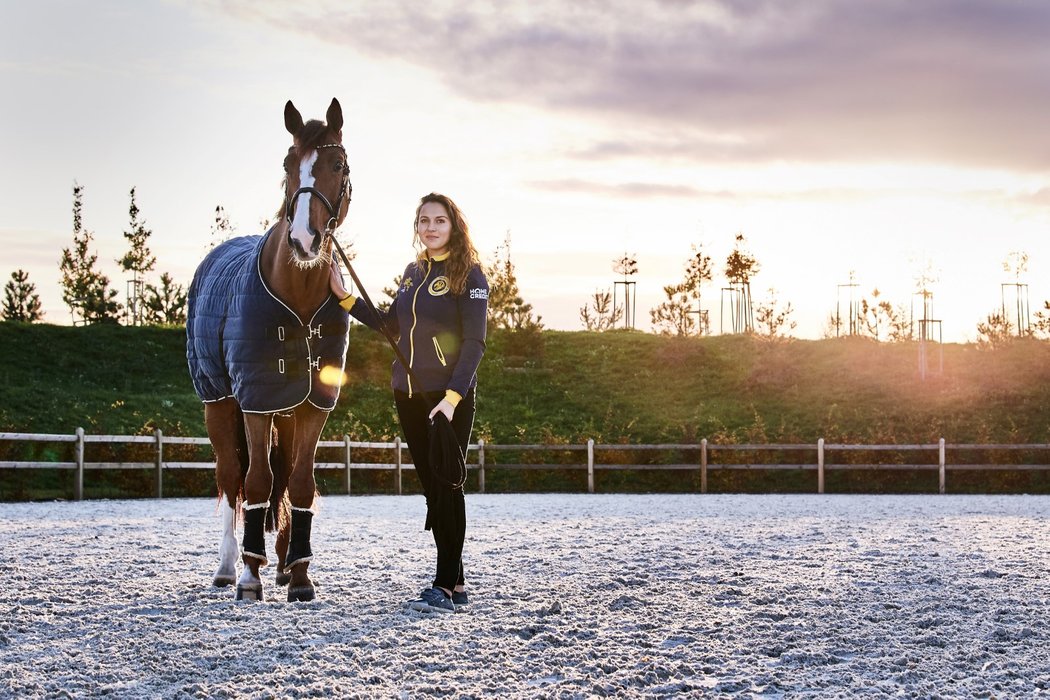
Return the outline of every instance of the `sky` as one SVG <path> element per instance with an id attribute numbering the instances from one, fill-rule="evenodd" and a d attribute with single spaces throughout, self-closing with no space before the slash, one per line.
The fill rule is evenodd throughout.
<path id="1" fill-rule="evenodd" d="M 158 269 L 186 285 L 210 241 L 216 205 L 223 206 L 239 234 L 255 234 L 281 205 L 281 164 L 290 140 L 283 123 L 284 103 L 291 99 L 306 118 L 322 118 L 333 96 L 343 107 L 354 200 L 338 238 L 356 250 L 355 268 L 375 297 L 411 259 L 412 215 L 420 196 L 434 190 L 452 196 L 465 212 L 481 255 L 488 261 L 508 234 L 521 292 L 548 328 L 580 329 L 579 310 L 597 290 L 612 290 L 616 257 L 636 256 L 637 328 L 650 329 L 649 310 L 665 299 L 662 287 L 679 282 L 695 244 L 713 257 L 716 275 L 701 291 L 714 333 L 731 324 L 721 315 L 724 262 L 740 232 L 761 266 L 751 285 L 754 303 L 792 304 L 797 337 L 820 338 L 853 277 L 856 294 L 911 309 L 920 277 L 932 278 L 933 311 L 948 342 L 975 340 L 977 323 L 1001 306 L 1003 283 L 1025 282 L 1033 313 L 1050 297 L 1050 146 L 1045 123 L 1050 105 L 1050 4 L 1032 0 L 819 0 L 788 4 L 773 0 L 444 2 L 94 0 L 82 2 L 0 0 L 0 86 L 5 106 L 0 117 L 0 276 L 27 269 L 52 324 L 70 322 L 58 285 L 60 252 L 72 242 L 73 183 L 84 186 L 84 224 L 93 234 L 100 265 L 124 296 L 124 276 L 114 261 L 125 253 L 130 188 L 149 229 Z M 1017 251 L 1028 254 L 1028 269 L 1018 276 L 1002 266 Z"/>

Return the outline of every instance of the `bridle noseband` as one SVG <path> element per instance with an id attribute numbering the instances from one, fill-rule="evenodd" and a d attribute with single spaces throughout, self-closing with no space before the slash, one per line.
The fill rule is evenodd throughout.
<path id="1" fill-rule="evenodd" d="M 342 152 L 343 160 L 342 176 L 338 198 L 334 206 L 326 196 L 314 187 L 301 187 L 286 199 L 286 211 L 285 216 L 287 223 L 291 226 L 295 206 L 299 195 L 303 193 L 309 193 L 317 196 L 326 208 L 330 216 L 324 231 L 324 238 L 330 238 L 338 222 L 338 217 L 345 197 L 347 202 L 351 201 L 352 193 L 352 185 L 349 179 L 349 167 L 345 149 L 340 143 L 318 145 L 315 150 L 319 150 L 327 148 L 337 148 Z"/>

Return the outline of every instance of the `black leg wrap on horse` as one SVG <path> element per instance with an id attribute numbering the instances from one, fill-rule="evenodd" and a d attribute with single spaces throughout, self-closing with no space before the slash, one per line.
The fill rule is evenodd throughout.
<path id="1" fill-rule="evenodd" d="M 266 564 L 267 560 L 265 547 L 264 522 L 268 508 L 263 507 L 245 509 L 244 516 L 244 532 L 242 542 L 242 551 L 243 555 L 258 559 Z"/>
<path id="2" fill-rule="evenodd" d="M 309 562 L 313 558 L 310 545 L 313 511 L 293 508 L 291 515 L 291 525 L 289 545 L 286 559 L 285 570 L 289 570 L 297 564 Z"/>

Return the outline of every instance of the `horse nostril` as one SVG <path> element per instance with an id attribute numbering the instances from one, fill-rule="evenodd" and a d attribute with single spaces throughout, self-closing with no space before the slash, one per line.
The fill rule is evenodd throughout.
<path id="1" fill-rule="evenodd" d="M 317 256 L 316 254 L 312 255 L 308 254 L 301 242 L 293 236 L 289 235 L 288 237 L 289 243 L 293 250 L 295 257 L 301 261 L 307 260 Z"/>

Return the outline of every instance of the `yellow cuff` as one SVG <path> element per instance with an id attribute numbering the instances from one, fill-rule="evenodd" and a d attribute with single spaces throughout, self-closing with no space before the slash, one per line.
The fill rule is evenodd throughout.
<path id="1" fill-rule="evenodd" d="M 444 399 L 451 404 L 453 408 L 457 407 L 459 402 L 464 398 L 458 393 L 450 389 L 447 389 Z"/>
<path id="2" fill-rule="evenodd" d="M 348 312 L 350 311 L 356 302 L 357 297 L 352 294 L 348 294 L 345 298 L 341 299 L 339 303 L 342 308 Z"/>

